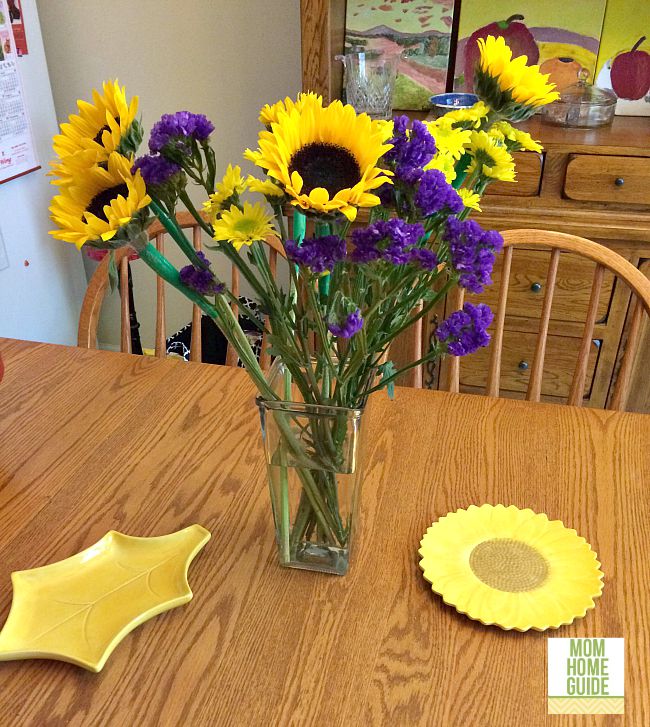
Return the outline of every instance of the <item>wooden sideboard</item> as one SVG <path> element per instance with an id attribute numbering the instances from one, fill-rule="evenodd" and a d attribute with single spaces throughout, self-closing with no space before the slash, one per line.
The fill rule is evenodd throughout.
<path id="1" fill-rule="evenodd" d="M 479 222 L 485 227 L 495 229 L 533 228 L 566 232 L 595 240 L 618 252 L 650 275 L 650 118 L 616 117 L 612 126 L 595 130 L 571 129 L 544 124 L 538 116 L 521 125 L 545 146 L 543 154 L 517 153 L 518 183 L 493 185 L 483 201 Z M 549 253 L 532 250 L 514 252 L 503 352 L 501 390 L 502 396 L 525 397 L 544 291 Z M 550 326 L 542 393 L 544 400 L 555 402 L 566 401 L 587 309 L 594 265 L 572 255 L 562 253 Z M 343 51 L 345 0 L 301 0 L 303 89 L 319 92 L 328 100 L 341 96 L 341 70 L 333 55 Z M 629 291 L 621 282 L 605 277 L 584 395 L 584 405 L 601 408 L 607 403 L 617 372 L 628 325 Z M 650 412 L 650 325 L 645 320 L 628 409 Z M 461 391 L 480 392 L 485 386 L 489 348 L 463 360 L 460 369 Z M 448 313 L 449 301 L 426 322 L 423 345 L 426 350 L 437 320 Z M 488 303 L 496 303 L 500 263 L 495 268 L 494 287 L 478 298 Z M 436 389 L 440 379 L 440 370 L 423 371 L 424 384 Z M 426 114 L 406 112 L 421 119 Z"/>

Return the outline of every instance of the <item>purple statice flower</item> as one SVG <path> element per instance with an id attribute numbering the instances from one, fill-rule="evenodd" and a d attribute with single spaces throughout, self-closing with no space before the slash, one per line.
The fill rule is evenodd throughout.
<path id="1" fill-rule="evenodd" d="M 473 293 L 479 293 L 483 291 L 484 287 L 492 283 L 491 275 L 496 255 L 503 247 L 503 238 L 497 231 L 485 231 L 475 220 L 459 220 L 451 216 L 447 221 L 443 237 L 449 246 L 453 268 L 460 273 L 459 285 Z"/>
<path id="2" fill-rule="evenodd" d="M 166 114 L 153 126 L 149 142 L 149 148 L 151 152 L 159 152 L 169 145 L 171 145 L 180 151 L 188 152 L 190 147 L 188 141 L 192 139 L 198 142 L 205 142 L 214 130 L 213 124 L 202 114 L 196 114 L 186 111 L 180 111 L 173 114 Z"/>
<path id="3" fill-rule="evenodd" d="M 354 230 L 352 234 L 354 249 L 351 255 L 352 260 L 359 263 L 366 263 L 381 259 L 386 260 L 396 265 L 407 264 L 411 258 L 411 251 L 418 243 L 424 234 L 424 228 L 420 223 L 410 224 L 396 217 L 386 221 L 382 220 L 376 222 L 363 229 Z"/>
<path id="4" fill-rule="evenodd" d="M 425 248 L 419 248 L 411 251 L 410 256 L 410 262 L 419 265 L 423 270 L 432 271 L 438 266 L 439 262 L 437 255 L 433 250 Z"/>
<path id="5" fill-rule="evenodd" d="M 444 321 L 438 326 L 435 336 L 445 346 L 448 353 L 454 356 L 463 356 L 473 353 L 480 348 L 488 345 L 491 339 L 487 329 L 493 320 L 493 315 L 489 307 L 484 304 L 474 305 L 466 302 L 462 310 L 455 311 Z"/>
<path id="6" fill-rule="evenodd" d="M 157 154 L 153 155 L 143 155 L 136 160 L 132 168 L 132 173 L 139 169 L 141 173 L 146 186 L 151 187 L 161 186 L 167 182 L 175 175 L 181 172 L 181 166 L 171 161 L 160 155 Z"/>
<path id="7" fill-rule="evenodd" d="M 397 178 L 407 184 L 414 184 L 422 177 L 423 168 L 433 157 L 436 151 L 435 140 L 423 122 L 415 120 L 409 133 L 407 129 L 410 119 L 404 115 L 394 118 L 394 127 L 393 136 L 387 143 L 394 145 L 384 156 L 384 160 L 394 169 Z"/>
<path id="8" fill-rule="evenodd" d="M 329 323 L 328 326 L 329 331 L 336 337 L 349 339 L 359 332 L 363 326 L 363 319 L 361 315 L 360 309 L 357 308 L 354 312 L 347 315 L 342 324 L 333 323 Z"/>
<path id="9" fill-rule="evenodd" d="M 455 189 L 447 182 L 444 174 L 438 170 L 432 169 L 423 172 L 415 199 L 415 203 L 425 218 L 446 209 L 453 214 L 459 214 L 464 208 L 464 203 Z"/>
<path id="10" fill-rule="evenodd" d="M 215 277 L 210 268 L 210 264 L 203 252 L 198 251 L 197 255 L 207 267 L 203 268 L 193 265 L 187 265 L 181 269 L 179 274 L 182 283 L 188 287 L 203 295 L 214 295 L 223 293 L 225 289 L 224 284 L 219 282 Z"/>
<path id="11" fill-rule="evenodd" d="M 301 245 L 292 240 L 286 241 L 285 248 L 288 259 L 301 266 L 308 268 L 317 275 L 332 271 L 336 263 L 344 259 L 346 254 L 346 245 L 344 240 L 334 234 L 320 237 L 305 239 Z"/>

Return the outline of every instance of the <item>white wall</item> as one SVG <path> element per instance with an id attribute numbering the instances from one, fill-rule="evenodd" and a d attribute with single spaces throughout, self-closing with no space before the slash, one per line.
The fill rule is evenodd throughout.
<path id="1" fill-rule="evenodd" d="M 79 308 L 85 285 L 83 267 L 75 247 L 54 240 L 48 233 L 52 226 L 47 211 L 53 191 L 46 174 L 51 153 L 51 138 L 58 130 L 35 2 L 31 0 L 22 0 L 29 54 L 17 60 L 30 114 L 37 152 L 42 169 L 0 185 L 0 257 L 3 261 L 0 272 L 0 336 L 76 345 Z"/>
<path id="2" fill-rule="evenodd" d="M 147 132 L 161 114 L 182 109 L 204 113 L 215 123 L 214 145 L 220 170 L 229 162 L 240 163 L 242 151 L 256 142 L 259 125 L 256 117 L 262 104 L 300 91 L 300 25 L 299 0 L 113 0 L 37 0 L 57 113 L 60 122 L 75 109 L 76 99 L 85 97 L 106 78 L 118 77 L 129 93 L 139 96 L 142 119 Z M 152 344 L 155 300 L 153 275 L 138 261 L 133 266 L 137 294 L 136 305 L 145 344 Z M 110 346 L 119 342 L 119 319 L 115 300 L 104 309 L 99 340 Z M 182 297 L 171 292 L 167 319 L 168 331 L 178 328 L 190 319 L 189 307 Z"/>

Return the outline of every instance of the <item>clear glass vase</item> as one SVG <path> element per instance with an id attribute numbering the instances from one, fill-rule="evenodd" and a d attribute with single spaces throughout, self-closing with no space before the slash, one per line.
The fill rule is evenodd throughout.
<path id="1" fill-rule="evenodd" d="M 360 458 L 360 440 L 364 407 L 354 409 L 310 404 L 289 399 L 295 392 L 288 373 L 280 362 L 276 360 L 269 378 L 275 390 L 284 391 L 288 399 L 276 401 L 258 400 L 280 565 L 343 575 L 348 571 L 352 543 L 357 525 L 362 469 Z"/>

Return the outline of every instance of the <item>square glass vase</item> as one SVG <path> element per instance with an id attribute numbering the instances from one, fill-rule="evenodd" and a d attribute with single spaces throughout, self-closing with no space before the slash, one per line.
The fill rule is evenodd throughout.
<path id="1" fill-rule="evenodd" d="M 358 526 L 358 508 L 362 476 L 361 447 L 361 431 L 364 409 L 310 404 L 289 398 L 271 401 L 259 398 L 258 402 L 279 560 L 282 566 L 343 575 L 348 571 L 353 540 Z M 269 375 L 269 381 L 275 390 L 291 397 L 296 391 L 291 385 L 290 374 L 277 359 Z"/>

